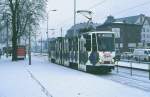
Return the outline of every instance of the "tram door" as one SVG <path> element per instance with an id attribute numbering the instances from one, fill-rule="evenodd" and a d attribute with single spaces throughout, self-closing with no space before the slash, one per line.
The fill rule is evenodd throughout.
<path id="1" fill-rule="evenodd" d="M 64 65 L 64 56 L 63 58 L 64 54 L 64 38 L 62 36 L 60 39 L 60 60 L 61 60 L 60 64 L 63 65 Z"/>
<path id="2" fill-rule="evenodd" d="M 69 46 L 68 39 L 66 37 L 64 40 L 64 57 L 63 55 L 64 60 L 64 64 L 65 66 L 69 66 Z"/>
<path id="3" fill-rule="evenodd" d="M 86 67 L 88 60 L 88 55 L 89 57 L 88 52 L 91 51 L 91 35 L 85 34 L 84 34 L 82 35 L 81 36 L 79 40 L 79 66 L 78 66 L 80 70 L 86 71 Z"/>

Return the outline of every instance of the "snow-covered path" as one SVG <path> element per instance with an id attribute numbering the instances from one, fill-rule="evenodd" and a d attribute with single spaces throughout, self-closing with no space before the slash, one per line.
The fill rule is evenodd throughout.
<path id="1" fill-rule="evenodd" d="M 4 60 L 0 60 L 0 97 L 46 97 L 44 93 L 42 93 L 40 87 L 32 80 L 30 76 L 26 70 L 25 66 L 26 62 L 25 61 L 15 62 L 11 62 L 9 58 L 9 60 L 5 59 Z"/>
<path id="2" fill-rule="evenodd" d="M 112 81 L 90 74 L 74 70 L 64 67 L 58 65 L 52 64 L 48 62 L 46 57 L 40 56 L 33 56 L 32 59 L 32 64 L 31 66 L 27 65 L 28 63 L 26 59 L 26 61 L 12 62 L 8 60 L 2 59 L 4 60 L 0 60 L 0 97 L 52 97 L 102 97 L 149 97 L 150 93 L 134 88 L 129 87 L 121 84 L 116 83 Z"/>

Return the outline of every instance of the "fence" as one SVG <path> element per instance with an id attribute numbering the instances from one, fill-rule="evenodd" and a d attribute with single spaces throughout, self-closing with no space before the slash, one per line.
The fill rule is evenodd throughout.
<path id="1" fill-rule="evenodd" d="M 139 61 L 129 60 L 124 60 L 118 61 L 117 59 L 116 64 L 116 72 L 119 73 L 119 67 L 121 67 L 128 68 L 131 76 L 133 76 L 133 71 L 135 70 L 148 72 L 148 76 L 150 81 L 150 62 L 144 62 L 140 61 L 139 63 Z M 126 65 L 120 65 L 119 62 L 126 62 Z M 141 67 L 143 63 L 145 66 L 145 68 L 141 68 L 139 65 L 140 63 Z M 127 63 L 128 63 L 128 64 L 127 65 Z"/>

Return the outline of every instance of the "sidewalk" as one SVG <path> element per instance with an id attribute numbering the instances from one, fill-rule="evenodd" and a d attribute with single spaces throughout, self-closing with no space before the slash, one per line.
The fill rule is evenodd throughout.
<path id="1" fill-rule="evenodd" d="M 0 97 L 47 97 L 42 91 L 41 93 L 41 88 L 32 80 L 30 76 L 26 70 L 26 61 L 12 62 L 11 63 L 11 59 L 4 59 L 4 58 L 0 60 Z"/>

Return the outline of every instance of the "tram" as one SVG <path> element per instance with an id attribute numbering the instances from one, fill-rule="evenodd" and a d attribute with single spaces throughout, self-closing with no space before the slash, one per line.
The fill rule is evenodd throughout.
<path id="1" fill-rule="evenodd" d="M 87 32 L 74 37 L 59 37 L 50 41 L 49 44 L 49 58 L 50 62 L 62 65 L 75 69 L 90 73 L 106 73 L 111 72 L 112 69 L 114 69 L 114 65 L 115 59 L 114 61 L 115 55 L 115 34 L 114 32 L 106 31 L 100 31 L 96 32 Z"/>

